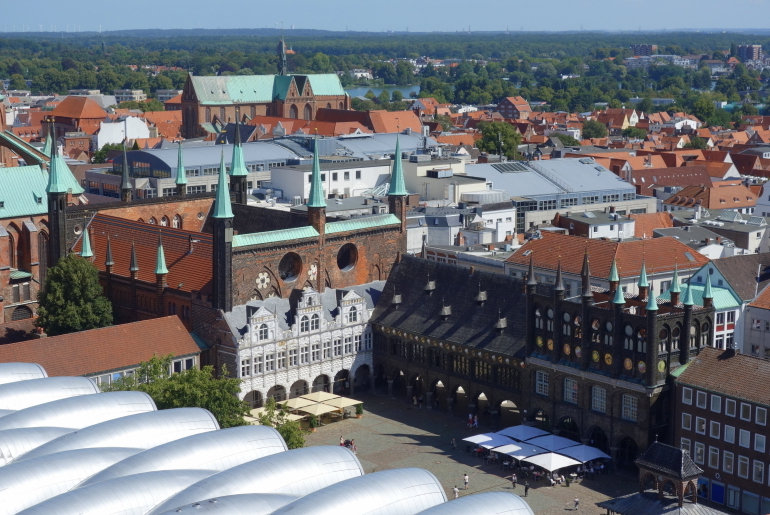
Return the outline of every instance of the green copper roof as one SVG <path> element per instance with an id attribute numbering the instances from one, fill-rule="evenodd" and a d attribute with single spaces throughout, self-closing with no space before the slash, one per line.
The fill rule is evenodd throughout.
<path id="1" fill-rule="evenodd" d="M 83 232 L 81 248 L 80 256 L 84 258 L 90 258 L 94 256 L 91 245 L 90 241 L 90 237 L 87 228 Z"/>
<path id="2" fill-rule="evenodd" d="M 51 150 L 49 169 L 48 184 L 46 188 L 46 192 L 51 193 L 65 193 L 71 191 L 72 194 L 77 195 L 83 194 L 84 190 L 78 183 L 62 156 L 59 155 L 56 145 L 54 144 Z"/>
<path id="3" fill-rule="evenodd" d="M 729 309 L 738 309 L 742 304 L 741 300 L 728 288 L 716 287 L 711 287 L 714 307 L 717 311 Z M 688 289 L 691 290 L 691 294 L 693 305 L 704 306 L 705 289 L 707 288 L 703 285 L 691 284 Z M 662 301 L 670 301 L 671 297 L 671 289 L 658 297 Z"/>
<path id="4" fill-rule="evenodd" d="M 233 151 L 230 175 L 233 176 L 246 176 L 249 174 L 245 164 L 241 142 L 240 132 L 239 128 L 240 124 L 236 122 L 235 135 L 235 139 L 233 147 Z"/>
<path id="5" fill-rule="evenodd" d="M 319 233 L 311 226 L 307 226 L 297 228 L 256 233 L 239 235 L 233 236 L 233 248 L 279 242 L 292 240 L 318 237 Z"/>
<path id="6" fill-rule="evenodd" d="M 354 219 L 328 223 L 325 226 L 325 234 L 331 234 L 373 228 L 382 227 L 401 223 L 399 219 L 393 214 L 386 214 L 382 215 L 375 215 Z"/>
<path id="7" fill-rule="evenodd" d="M 307 204 L 308 207 L 319 208 L 326 207 L 326 205 L 321 178 L 321 173 L 318 152 L 318 145 L 317 139 L 314 143 L 313 163 L 311 177 L 311 182 L 309 198 Z"/>
<path id="8" fill-rule="evenodd" d="M 683 305 L 688 306 L 693 306 L 694 304 L 693 294 L 693 290 L 692 286 L 689 280 L 686 286 L 686 291 L 684 296 L 684 300 L 682 301 Z"/>
<path id="9" fill-rule="evenodd" d="M 638 283 L 639 288 L 646 287 L 644 288 L 649 287 L 649 284 L 646 271 L 646 265 L 645 261 L 643 261 L 641 269 L 640 276 Z"/>
<path id="10" fill-rule="evenodd" d="M 222 152 L 219 173 L 213 213 L 212 218 L 233 218 L 231 203 L 228 186 L 226 178 L 227 174 L 223 150 Z"/>
<path id="11" fill-rule="evenodd" d="M 617 268 L 616 261 L 617 260 L 613 259 L 611 267 L 610 276 L 609 281 L 612 281 L 619 282 L 619 277 Z"/>
<path id="12" fill-rule="evenodd" d="M 176 172 L 175 184 L 180 185 L 187 185 L 186 173 L 183 162 L 182 145 L 181 140 L 178 143 L 178 161 L 177 165 Z"/>
<path id="13" fill-rule="evenodd" d="M 165 256 L 161 238 L 159 234 L 158 245 L 156 259 L 156 263 L 155 274 L 168 274 L 168 270 L 166 266 Z"/>
<path id="14" fill-rule="evenodd" d="M 613 300 L 613 304 L 625 304 L 625 301 L 622 289 L 619 285 L 615 292 L 615 294 Z"/>
<path id="15" fill-rule="evenodd" d="M 228 105 L 240 103 L 248 104 L 253 103 L 271 102 L 275 99 L 285 100 L 294 76 L 266 75 L 252 75 L 248 76 L 191 76 L 190 79 L 196 95 L 202 105 Z M 318 96 L 346 95 L 341 83 L 339 77 L 335 74 L 307 75 L 314 94 Z"/>
<path id="16" fill-rule="evenodd" d="M 306 76 L 309 81 L 314 95 L 319 96 L 340 96 L 347 95 L 341 83 L 338 75 L 334 74 L 311 74 Z"/>
<path id="17" fill-rule="evenodd" d="M 408 194 L 406 189 L 402 167 L 402 158 L 399 138 L 397 133 L 395 153 L 388 195 L 391 196 L 404 196 Z"/>
<path id="18" fill-rule="evenodd" d="M 50 156 L 52 147 L 53 139 L 54 139 L 50 133 L 49 133 L 47 138 L 46 139 L 43 150 L 42 151 L 45 155 Z"/>
<path id="19" fill-rule="evenodd" d="M 0 167 L 0 218 L 13 218 L 47 214 L 48 209 L 46 187 L 48 183 L 48 174 L 38 165 L 31 166 L 11 167 Z"/>
<path id="20" fill-rule="evenodd" d="M 12 268 L 9 275 L 10 275 L 10 279 L 15 280 L 25 279 L 33 277 L 32 276 L 32 274 L 28 272 L 21 270 L 14 269 Z"/>
<path id="21" fill-rule="evenodd" d="M 709 274 L 707 270 L 706 277 L 706 283 L 703 292 L 703 297 L 706 298 L 713 298 L 712 283 L 711 285 L 710 272 Z"/>
<path id="22" fill-rule="evenodd" d="M 672 280 L 672 286 L 670 290 L 671 292 L 676 293 L 681 293 L 681 286 L 678 273 L 678 264 L 675 264 L 675 269 L 674 274 Z"/>
<path id="23" fill-rule="evenodd" d="M 673 377 L 677 378 L 688 368 L 691 362 L 688 362 L 678 367 L 669 374 Z"/>
<path id="24" fill-rule="evenodd" d="M 654 289 L 655 288 L 651 287 L 648 292 L 648 297 L 647 308 L 646 306 L 647 311 L 653 311 L 658 310 L 658 307 L 655 295 L 654 294 Z"/>

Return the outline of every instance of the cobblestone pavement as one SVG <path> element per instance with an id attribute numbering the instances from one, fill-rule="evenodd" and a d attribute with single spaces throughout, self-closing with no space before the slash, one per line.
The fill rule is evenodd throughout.
<path id="1" fill-rule="evenodd" d="M 355 398 L 364 401 L 365 415 L 360 419 L 352 418 L 324 426 L 306 437 L 307 445 L 339 445 L 339 438 L 355 439 L 359 458 L 367 473 L 393 468 L 418 467 L 431 471 L 444 485 L 448 498 L 452 498 L 451 488 L 456 485 L 461 489 L 460 496 L 487 491 L 507 491 L 523 496 L 524 489 L 521 483 L 513 490 L 509 476 L 497 464 L 484 465 L 481 460 L 465 452 L 466 447 L 461 438 L 490 430 L 482 426 L 469 432 L 462 417 L 453 417 L 448 413 L 425 409 L 415 409 L 403 400 L 371 394 L 356 394 Z M 596 502 L 635 492 L 637 488 L 636 476 L 620 471 L 611 476 L 603 476 L 566 486 L 549 487 L 545 480 L 530 482 L 529 496 L 525 498 L 537 515 L 550 515 L 570 513 L 604 515 L 605 511 L 595 506 Z M 469 490 L 463 490 L 463 473 L 469 474 Z M 576 513 L 573 509 L 575 496 L 580 499 L 580 508 Z M 452 450 L 449 443 L 452 438 L 457 439 L 457 449 Z"/>

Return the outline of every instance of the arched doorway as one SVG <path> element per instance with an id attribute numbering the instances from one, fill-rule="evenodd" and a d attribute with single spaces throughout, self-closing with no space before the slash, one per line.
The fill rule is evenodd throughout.
<path id="1" fill-rule="evenodd" d="M 534 426 L 545 431 L 551 431 L 551 423 L 547 414 L 543 409 L 535 409 L 532 413 L 531 420 L 534 424 Z"/>
<path id="2" fill-rule="evenodd" d="M 620 442 L 617 453 L 617 462 L 619 467 L 633 467 L 638 454 L 638 446 L 632 438 L 628 437 L 624 437 Z"/>
<path id="3" fill-rule="evenodd" d="M 368 364 L 363 364 L 356 369 L 354 376 L 354 386 L 356 392 L 361 391 L 368 391 L 370 388 L 370 369 Z"/>
<path id="4" fill-rule="evenodd" d="M 289 110 L 289 118 L 293 119 L 297 119 L 298 117 L 298 109 L 296 105 L 292 104 Z"/>
<path id="5" fill-rule="evenodd" d="M 257 391 L 258 390 L 253 390 L 244 396 L 244 401 L 250 405 L 251 409 L 257 408 L 263 406 L 263 400 L 261 392 Z"/>
<path id="6" fill-rule="evenodd" d="M 339 395 L 348 395 L 349 391 L 349 370 L 341 370 L 335 375 L 333 393 Z"/>
<path id="7" fill-rule="evenodd" d="M 406 381 L 403 372 L 398 369 L 396 369 L 392 377 L 393 382 L 392 391 L 393 396 L 405 396 L 407 391 L 406 386 Z"/>
<path id="8" fill-rule="evenodd" d="M 458 385 L 453 389 L 452 394 L 453 399 L 454 397 L 453 407 L 458 413 L 463 414 L 469 413 L 468 409 L 468 396 L 466 392 L 463 387 Z"/>
<path id="9" fill-rule="evenodd" d="M 554 429 L 560 430 L 559 431 L 558 435 L 562 437 L 570 439 L 575 441 L 581 443 L 580 432 L 579 428 L 577 424 L 573 418 L 569 417 L 565 417 L 560 420 Z"/>
<path id="10" fill-rule="evenodd" d="M 298 397 L 307 393 L 309 393 L 309 390 L 307 382 L 303 380 L 299 380 L 294 382 L 290 388 L 289 394 L 289 398 L 293 398 Z"/>
<path id="11" fill-rule="evenodd" d="M 418 397 L 422 395 L 423 397 L 425 396 L 424 387 L 421 375 L 414 375 L 410 380 L 410 384 L 412 388 L 411 394 Z"/>
<path id="12" fill-rule="evenodd" d="M 609 455 L 611 455 L 609 444 L 609 440 L 604 430 L 598 426 L 594 426 L 589 432 L 589 440 L 588 445 L 595 447 Z"/>
<path id="13" fill-rule="evenodd" d="M 447 396 L 446 389 L 442 381 L 437 379 L 432 382 L 429 390 L 432 394 L 433 407 L 439 409 L 444 409 L 448 406 L 446 401 Z"/>
<path id="14" fill-rule="evenodd" d="M 479 415 L 479 418 L 483 416 L 488 417 L 490 411 L 489 400 L 484 392 L 479 392 L 475 397 L 475 402 L 474 400 L 475 408 L 475 413 Z"/>
<path id="15" fill-rule="evenodd" d="M 285 387 L 280 385 L 276 385 L 268 390 L 266 397 L 268 399 L 272 397 L 276 402 L 280 402 L 287 399 L 287 393 Z"/>
<path id="16" fill-rule="evenodd" d="M 312 120 L 312 108 L 310 104 L 306 104 L 304 108 L 304 111 L 303 116 L 305 120 Z"/>
<path id="17" fill-rule="evenodd" d="M 314 379 L 312 387 L 312 392 L 322 391 L 329 392 L 329 383 L 330 383 L 328 375 L 319 375 Z"/>
<path id="18" fill-rule="evenodd" d="M 521 414 L 519 409 L 513 401 L 509 400 L 505 400 L 500 403 L 498 411 L 499 411 L 501 424 L 504 427 L 509 427 L 521 424 Z"/>

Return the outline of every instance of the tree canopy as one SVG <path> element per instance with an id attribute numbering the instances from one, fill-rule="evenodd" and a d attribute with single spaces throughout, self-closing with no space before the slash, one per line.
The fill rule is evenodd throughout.
<path id="1" fill-rule="evenodd" d="M 595 120 L 588 120 L 583 123 L 582 136 L 584 139 L 603 138 L 608 135 L 608 130 L 606 126 L 600 122 Z"/>
<path id="2" fill-rule="evenodd" d="M 93 329 L 111 325 L 113 320 L 111 303 L 103 294 L 102 288 L 99 283 L 98 270 L 87 260 L 73 253 L 64 257 L 53 267 L 48 269 L 43 288 L 38 292 L 39 309 L 38 323 L 48 334 L 52 336 Z"/>
<path id="3" fill-rule="evenodd" d="M 144 392 L 151 396 L 159 409 L 166 409 L 186 407 L 198 407 L 206 409 L 212 413 L 217 420 L 221 428 L 225 428 L 247 425 L 243 417 L 248 413 L 248 404 L 238 399 L 241 380 L 227 377 L 224 366 L 219 378 L 215 377 L 213 366 L 207 366 L 200 369 L 190 369 L 176 373 L 171 373 L 172 355 L 162 357 L 154 356 L 147 362 L 143 362 L 134 373 L 117 380 L 108 386 L 102 385 L 102 391 L 124 391 L 131 390 Z"/>
<path id="4" fill-rule="evenodd" d="M 482 134 L 482 139 L 477 141 L 477 148 L 482 151 L 495 154 L 501 154 L 510 159 L 516 159 L 518 154 L 517 149 L 521 142 L 521 134 L 511 125 L 505 122 L 486 122 L 478 124 Z"/>
<path id="5" fill-rule="evenodd" d="M 270 397 L 265 404 L 265 411 L 259 415 L 260 424 L 276 428 L 283 438 L 289 449 L 294 449 L 304 447 L 305 443 L 304 434 L 298 421 L 292 421 L 288 420 L 288 411 L 284 405 L 277 406 L 274 398 Z"/>

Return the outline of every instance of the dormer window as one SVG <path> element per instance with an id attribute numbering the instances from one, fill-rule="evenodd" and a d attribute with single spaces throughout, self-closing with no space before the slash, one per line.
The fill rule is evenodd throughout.
<path id="1" fill-rule="evenodd" d="M 348 312 L 348 323 L 356 323 L 358 320 L 358 311 L 356 307 L 355 306 L 351 306 Z"/>
<path id="2" fill-rule="evenodd" d="M 318 314 L 313 314 L 310 320 L 310 329 L 313 330 L 318 330 L 320 325 L 320 318 Z"/>
<path id="3" fill-rule="evenodd" d="M 302 316 L 301 320 L 300 321 L 300 332 L 304 333 L 309 331 L 310 324 L 309 319 L 307 316 Z"/>
<path id="4" fill-rule="evenodd" d="M 265 324 L 261 324 L 258 329 L 258 340 L 260 341 L 264 341 L 268 339 L 269 334 L 268 330 L 268 326 Z"/>

